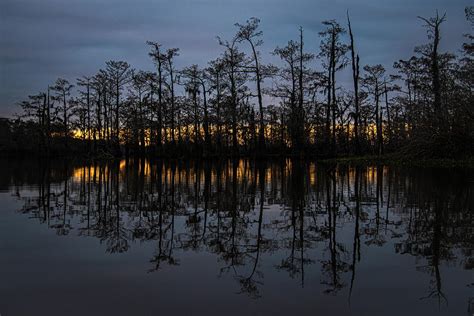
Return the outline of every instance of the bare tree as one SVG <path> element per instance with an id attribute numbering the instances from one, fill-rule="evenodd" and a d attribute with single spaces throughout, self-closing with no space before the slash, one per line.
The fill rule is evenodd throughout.
<path id="1" fill-rule="evenodd" d="M 91 123 L 91 82 L 92 78 L 90 77 L 84 76 L 78 79 L 77 80 L 77 85 L 85 88 L 85 91 L 81 91 L 81 95 L 84 99 L 86 108 L 87 128 L 86 128 L 88 143 L 88 150 L 91 151 L 92 128 Z"/>
<path id="2" fill-rule="evenodd" d="M 425 27 L 427 27 L 428 37 L 433 41 L 430 45 L 431 54 L 430 58 L 431 68 L 432 82 L 434 101 L 433 105 L 438 119 L 438 126 L 441 127 L 443 120 L 443 112 L 441 108 L 441 93 L 439 57 L 439 44 L 441 36 L 440 35 L 440 26 L 446 19 L 446 14 L 442 14 L 444 15 L 440 17 L 437 11 L 435 17 L 428 18 L 418 17 L 426 23 Z"/>
<path id="3" fill-rule="evenodd" d="M 382 156 L 383 152 L 383 147 L 382 124 L 382 117 L 381 110 L 379 105 L 380 101 L 380 98 L 384 92 L 384 78 L 385 70 L 382 65 L 379 64 L 374 66 L 365 66 L 364 70 L 366 73 L 363 79 L 364 84 L 367 88 L 369 92 L 373 95 L 375 104 L 375 118 L 376 126 L 377 148 L 377 154 Z"/>
<path id="4" fill-rule="evenodd" d="M 262 76 L 260 64 L 260 54 L 257 48 L 263 44 L 263 40 L 261 38 L 263 32 L 258 30 L 260 20 L 253 17 L 248 20 L 244 25 L 237 23 L 235 24 L 239 29 L 237 33 L 236 37 L 238 41 L 246 41 L 250 44 L 253 56 L 253 61 L 255 65 L 254 70 L 256 78 L 257 90 L 257 95 L 259 110 L 259 146 L 260 150 L 264 150 L 265 146 L 265 129 L 263 108 L 262 91 Z"/>
<path id="5" fill-rule="evenodd" d="M 106 69 L 107 75 L 113 86 L 115 95 L 115 123 L 113 136 L 114 138 L 115 154 L 119 156 L 120 150 L 120 120 L 121 92 L 124 86 L 129 83 L 133 72 L 128 63 L 123 61 L 111 61 L 106 62 Z"/>
<path id="6" fill-rule="evenodd" d="M 335 20 L 331 20 L 322 22 L 325 27 L 327 28 L 319 33 L 322 38 L 320 57 L 325 58 L 323 62 L 325 67 L 327 68 L 327 87 L 326 128 L 326 141 L 330 146 L 331 155 L 336 155 L 336 111 L 337 107 L 336 94 L 336 87 L 335 76 L 336 72 L 346 66 L 345 55 L 348 49 L 347 45 L 341 43 L 340 36 L 345 33 L 345 29 L 340 26 Z M 332 129 L 331 126 L 331 120 L 332 122 Z"/>
<path id="7" fill-rule="evenodd" d="M 68 142 L 70 130 L 69 121 L 70 117 L 73 115 L 72 110 L 75 104 L 68 101 L 71 101 L 68 99 L 71 94 L 71 91 L 74 86 L 67 81 L 66 79 L 58 78 L 55 83 L 55 84 L 51 89 L 56 92 L 55 99 L 62 102 L 62 119 L 63 131 L 64 143 L 67 150 L 69 143 Z"/>
<path id="8" fill-rule="evenodd" d="M 350 38 L 351 59 L 352 63 L 352 72 L 354 91 L 354 111 L 353 115 L 354 121 L 354 135 L 355 139 L 356 151 L 355 149 L 356 154 L 360 154 L 360 147 L 359 124 L 359 119 L 360 115 L 359 110 L 359 76 L 360 78 L 359 69 L 359 56 L 356 52 L 354 38 L 350 21 L 349 12 L 347 12 L 347 19 Z"/>
<path id="9" fill-rule="evenodd" d="M 243 96 L 244 85 L 247 79 L 246 73 L 241 71 L 241 68 L 245 66 L 248 62 L 245 54 L 239 51 L 236 44 L 238 39 L 236 36 L 229 42 L 223 40 L 218 37 L 219 44 L 225 48 L 222 58 L 230 92 L 229 105 L 231 114 L 232 146 L 232 152 L 233 156 L 239 156 L 238 126 L 238 106 Z"/>
<path id="10" fill-rule="evenodd" d="M 157 124 L 156 129 L 157 135 L 156 144 L 159 155 L 162 144 L 163 115 L 164 108 L 163 99 L 164 68 L 164 64 L 166 61 L 166 55 L 161 52 L 161 45 L 155 42 L 147 41 L 147 44 L 152 47 L 149 55 L 154 62 L 157 68 L 158 94 L 158 102 L 156 110 L 157 118 Z"/>
<path id="11" fill-rule="evenodd" d="M 166 51 L 165 56 L 166 59 L 165 68 L 168 73 L 169 78 L 168 87 L 170 94 L 170 103 L 171 107 L 170 112 L 171 128 L 171 132 L 170 130 L 171 135 L 172 145 L 176 144 L 175 136 L 176 122 L 176 111 L 175 84 L 177 80 L 176 75 L 177 77 L 177 71 L 175 67 L 174 62 L 175 57 L 179 56 L 179 48 L 171 48 Z M 178 125 L 178 139 L 181 140 L 181 129 Z"/>

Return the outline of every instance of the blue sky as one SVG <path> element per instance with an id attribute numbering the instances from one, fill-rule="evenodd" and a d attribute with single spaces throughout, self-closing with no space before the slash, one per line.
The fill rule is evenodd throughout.
<path id="1" fill-rule="evenodd" d="M 270 52 L 277 46 L 283 46 L 289 39 L 297 39 L 299 25 L 305 29 L 306 50 L 317 54 L 320 41 L 318 33 L 322 28 L 321 21 L 334 18 L 345 25 L 346 10 L 350 11 L 353 28 L 361 58 L 361 65 L 381 63 L 390 71 L 394 61 L 411 56 L 416 45 L 426 42 L 426 34 L 417 16 L 432 16 L 436 10 L 447 13 L 447 21 L 442 27 L 442 49 L 456 52 L 461 48 L 464 33 L 470 32 L 470 28 L 464 17 L 464 8 L 472 3 L 466 0 L 307 0 L 136 0 L 112 0 L 106 1 L 84 0 L 1 0 L 0 8 L 0 116 L 10 116 L 19 110 L 14 104 L 28 95 L 43 90 L 59 76 L 73 81 L 82 75 L 92 75 L 110 59 L 128 61 L 133 67 L 152 70 L 153 66 L 147 54 L 148 48 L 145 44 L 146 40 L 159 41 L 166 47 L 179 47 L 182 51 L 176 62 L 179 67 L 196 63 L 202 66 L 219 55 L 221 51 L 215 36 L 230 38 L 235 31 L 234 22 L 243 22 L 253 16 L 260 18 L 265 42 L 262 48 L 263 60 L 273 61 Z M 341 74 L 340 81 L 348 80 Z"/>

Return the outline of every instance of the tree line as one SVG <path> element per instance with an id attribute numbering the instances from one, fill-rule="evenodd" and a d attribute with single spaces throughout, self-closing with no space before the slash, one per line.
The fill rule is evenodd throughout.
<path id="1" fill-rule="evenodd" d="M 235 23 L 236 31 L 231 39 L 217 38 L 223 52 L 204 67 L 196 65 L 180 68 L 175 65 L 180 55 L 179 48 L 166 48 L 160 42 L 146 42 L 154 67 L 152 71 L 137 70 L 125 61 L 108 61 L 96 74 L 79 78 L 73 82 L 60 78 L 40 92 L 19 103 L 22 113 L 15 119 L 0 121 L 0 148 L 5 152 L 38 152 L 45 156 L 80 152 L 92 156 L 150 155 L 157 156 L 176 156 L 191 155 L 201 157 L 229 155 L 266 155 L 334 157 L 344 155 L 381 155 L 394 152 L 420 157 L 451 157 L 472 156 L 474 149 L 473 57 L 474 53 L 473 35 L 465 34 L 466 41 L 457 54 L 440 51 L 441 33 L 446 16 L 437 14 L 429 18 L 419 17 L 427 33 L 427 43 L 416 47 L 411 58 L 394 62 L 391 72 L 379 64 L 362 66 L 355 35 L 348 12 L 346 21 L 327 20 L 322 22 L 324 29 L 319 33 L 320 45 L 318 53 L 306 50 L 304 32 L 300 26 L 298 36 L 282 47 L 276 47 L 271 53 L 282 61 L 278 67 L 264 61 L 262 55 L 263 36 L 258 18 L 251 18 L 243 24 Z M 352 72 L 352 88 L 340 84 L 340 72 L 346 68 Z M 465 9 L 467 23 L 474 27 L 474 6 Z"/>

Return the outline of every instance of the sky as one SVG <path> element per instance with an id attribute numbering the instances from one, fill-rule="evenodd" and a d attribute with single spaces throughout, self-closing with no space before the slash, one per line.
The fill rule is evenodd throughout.
<path id="1" fill-rule="evenodd" d="M 20 111 L 16 103 L 25 99 L 28 95 L 43 91 L 59 77 L 65 78 L 73 82 L 82 75 L 94 75 L 109 60 L 126 60 L 136 69 L 153 70 L 153 65 L 148 56 L 147 40 L 161 42 L 165 48 L 180 47 L 180 55 L 176 60 L 178 68 L 194 64 L 205 66 L 208 61 L 218 57 L 222 50 L 215 37 L 230 39 L 236 30 L 234 23 L 242 23 L 251 17 L 259 17 L 264 43 L 261 50 L 264 61 L 274 61 L 269 53 L 277 46 L 283 46 L 291 39 L 297 40 L 299 25 L 304 29 L 306 51 L 317 54 L 321 40 L 317 33 L 323 29 L 322 20 L 335 19 L 345 26 L 347 9 L 350 13 L 353 30 L 362 65 L 382 63 L 390 72 L 394 61 L 412 56 L 414 47 L 427 41 L 426 33 L 418 16 L 430 17 L 437 11 L 447 14 L 447 21 L 443 24 L 441 50 L 456 52 L 460 50 L 464 34 L 472 31 L 464 16 L 464 8 L 473 3 L 468 0 L 288 0 L 73 0 L 0 0 L 0 117 L 10 117 Z M 348 79 L 342 75 L 341 82 Z"/>

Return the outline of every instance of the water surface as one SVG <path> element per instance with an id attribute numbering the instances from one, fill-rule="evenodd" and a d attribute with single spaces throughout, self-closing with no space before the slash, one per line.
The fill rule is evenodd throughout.
<path id="1" fill-rule="evenodd" d="M 0 168 L 0 315 L 300 315 L 313 314 L 344 315 L 471 315 L 474 311 L 474 172 L 466 170 L 446 170 L 374 166 L 359 167 L 322 165 L 288 160 L 257 163 L 248 160 L 216 162 L 184 162 L 133 160 L 91 164 L 69 161 L 3 161 Z"/>

